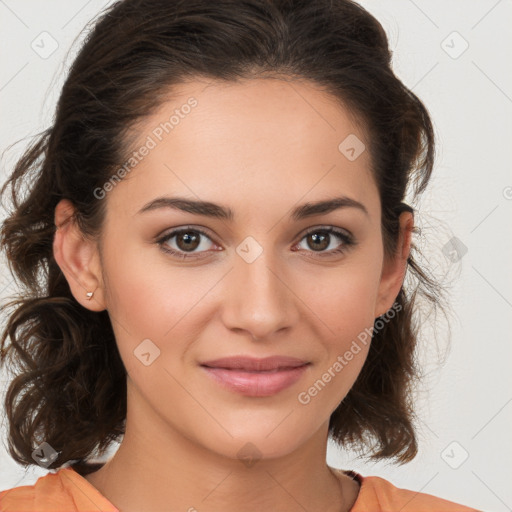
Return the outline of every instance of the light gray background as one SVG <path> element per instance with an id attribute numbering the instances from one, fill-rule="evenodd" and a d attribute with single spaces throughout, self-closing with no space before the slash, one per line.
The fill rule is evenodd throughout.
<path id="1" fill-rule="evenodd" d="M 419 205 L 422 210 L 417 222 L 425 232 L 420 245 L 437 274 L 451 280 L 451 303 L 454 311 L 451 321 L 452 347 L 441 367 L 437 357 L 442 354 L 448 328 L 442 317 L 426 325 L 420 353 L 428 375 L 417 395 L 420 449 L 417 459 L 402 467 L 387 463 L 371 464 L 357 460 L 355 455 L 329 447 L 328 462 L 332 465 L 390 479 L 395 485 L 440 496 L 485 510 L 502 511 L 512 510 L 511 461 L 512 388 L 510 366 L 512 351 L 510 328 L 512 316 L 511 256 L 512 184 L 511 162 L 512 122 L 512 73 L 507 56 L 512 50 L 512 2 L 508 0 L 449 0 L 361 0 L 361 4 L 376 16 L 387 31 L 394 54 L 394 68 L 400 78 L 425 102 L 434 120 L 439 145 L 434 180 Z M 66 69 L 75 54 L 79 38 L 68 56 L 67 52 L 85 24 L 110 2 L 95 0 L 0 1 L 1 56 L 0 77 L 0 150 L 5 150 L 10 144 L 49 126 Z M 0 490 L 33 482 L 47 471 L 41 468 L 23 470 L 0 448 Z M 454 263 L 442 251 L 455 236 L 468 250 Z M 5 153 L 2 158 L 2 183 L 25 142 Z M 0 297 L 15 292 L 3 260 L 0 267 Z M 40 56 L 31 47 L 32 42 L 48 52 L 53 42 L 41 32 L 47 31 L 59 46 L 53 54 Z M 0 376 L 4 388 L 7 375 Z"/>

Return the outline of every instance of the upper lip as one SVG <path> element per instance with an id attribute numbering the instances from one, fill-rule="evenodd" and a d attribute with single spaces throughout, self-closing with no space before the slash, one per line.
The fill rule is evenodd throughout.
<path id="1" fill-rule="evenodd" d="M 274 356 L 263 358 L 257 358 L 245 356 L 233 356 L 207 361 L 200 364 L 204 366 L 216 368 L 233 369 L 239 369 L 249 371 L 265 371 L 283 368 L 293 368 L 302 366 L 308 364 L 308 362 L 294 357 L 282 356 Z"/>

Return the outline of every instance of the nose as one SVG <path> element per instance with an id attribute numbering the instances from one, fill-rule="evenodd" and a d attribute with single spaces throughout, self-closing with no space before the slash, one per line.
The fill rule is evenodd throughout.
<path id="1" fill-rule="evenodd" d="M 225 297 L 222 314 L 224 324 L 228 329 L 251 335 L 253 340 L 266 340 L 272 338 L 279 332 L 291 328 L 299 317 L 297 306 L 298 298 L 294 295 L 289 274 L 264 250 L 255 260 L 249 263 L 237 255 L 234 264 L 234 268 L 229 273 L 225 282 Z"/>

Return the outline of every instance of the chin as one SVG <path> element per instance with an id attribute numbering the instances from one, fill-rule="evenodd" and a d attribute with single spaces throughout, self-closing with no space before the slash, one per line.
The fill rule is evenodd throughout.
<path id="1" fill-rule="evenodd" d="M 248 466 L 261 459 L 277 459 L 288 455 L 296 450 L 314 435 L 313 429 L 309 432 L 303 430 L 290 429 L 290 424 L 285 425 L 288 420 L 283 421 L 284 413 L 278 420 L 273 423 L 271 428 L 263 428 L 255 419 L 253 425 L 239 425 L 238 429 L 231 428 L 226 424 L 226 429 L 231 433 L 233 438 L 227 434 L 216 437 L 209 436 L 204 441 L 207 448 L 220 455 L 234 459 L 238 459 L 242 462 L 248 461 Z M 293 423 L 298 423 L 296 418 Z"/>

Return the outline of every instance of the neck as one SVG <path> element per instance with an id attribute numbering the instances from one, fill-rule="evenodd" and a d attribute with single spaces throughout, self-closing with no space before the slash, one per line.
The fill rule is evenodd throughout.
<path id="1" fill-rule="evenodd" d="M 332 471 L 326 463 L 326 452 L 328 423 L 324 424 L 314 436 L 285 456 L 268 459 L 249 458 L 242 460 L 215 453 L 183 435 L 157 415 L 150 417 L 128 407 L 125 435 L 117 452 L 101 469 L 84 477 L 122 512 L 165 510 L 196 512 L 218 511 L 237 512 L 242 508 L 247 512 L 259 512 L 266 509 L 287 512 L 297 512 L 307 510 L 311 512 L 348 512 L 357 497 L 358 485 L 348 477 Z"/>

